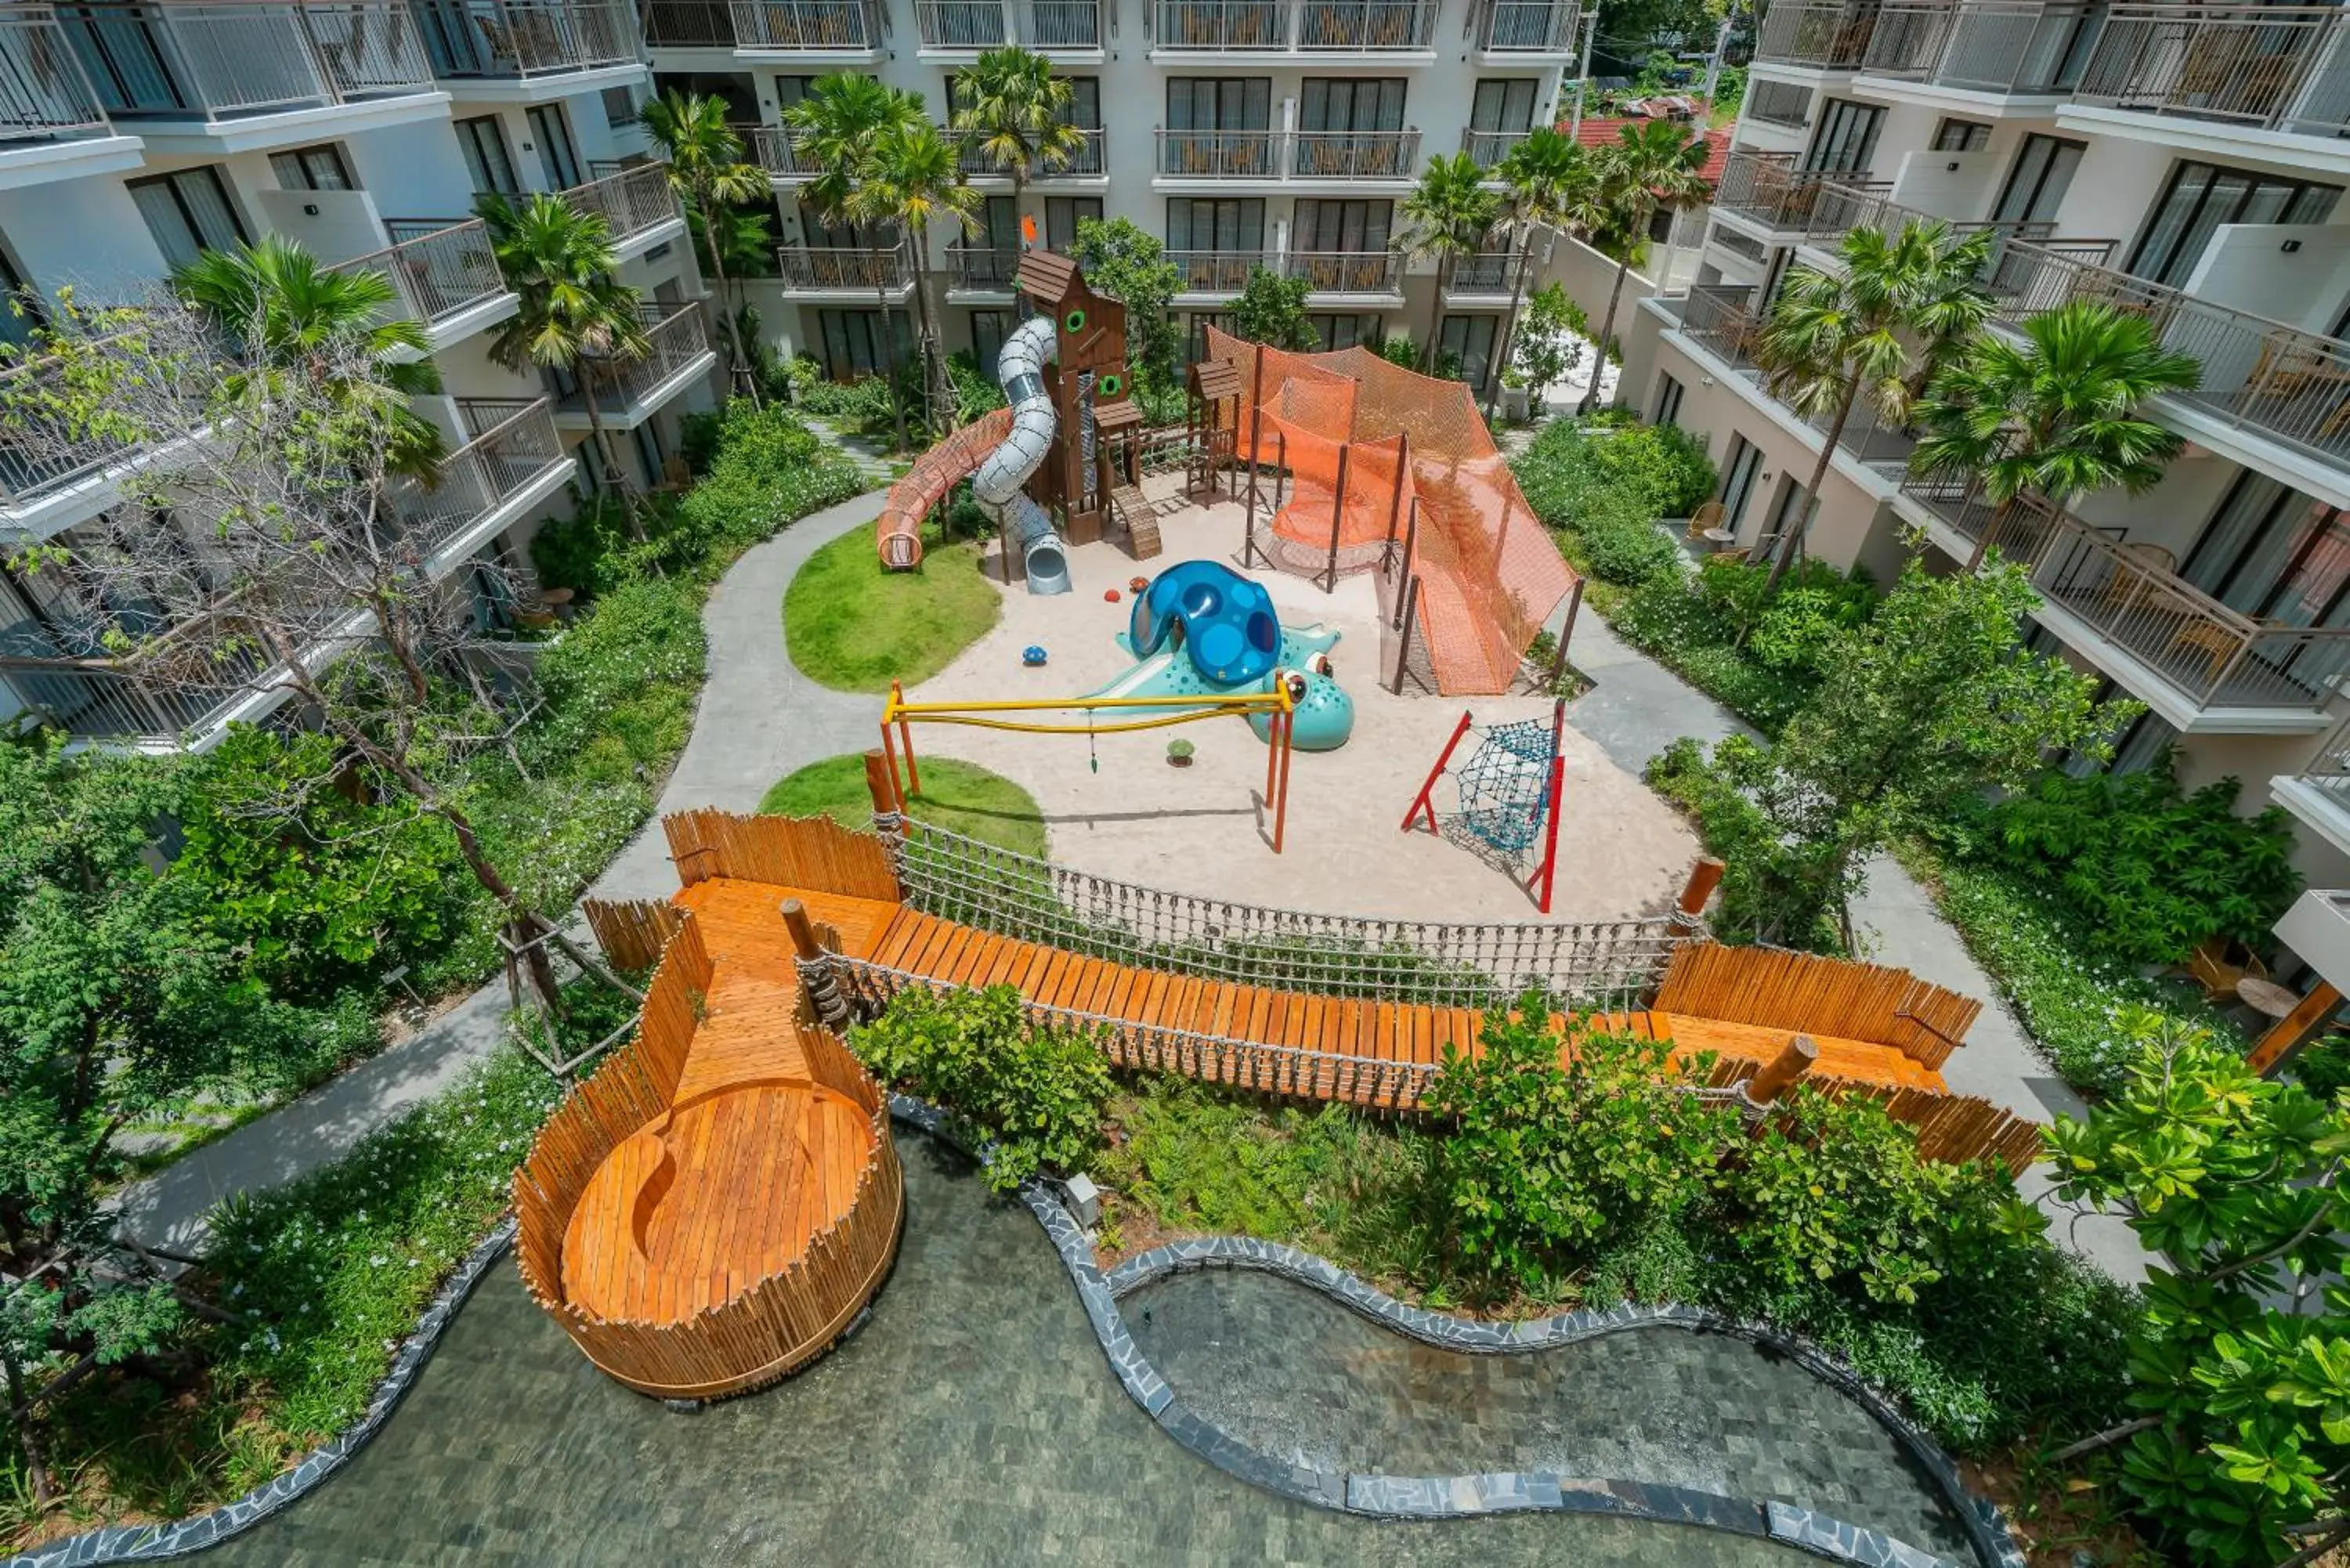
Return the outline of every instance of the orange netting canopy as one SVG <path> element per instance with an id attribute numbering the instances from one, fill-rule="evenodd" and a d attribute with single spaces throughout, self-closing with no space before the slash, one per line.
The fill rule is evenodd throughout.
<path id="1" fill-rule="evenodd" d="M 1414 558 L 1404 565 L 1421 587 L 1420 626 L 1440 691 L 1449 695 L 1498 694 L 1508 691 L 1533 637 L 1573 588 L 1576 578 L 1520 493 L 1465 384 L 1422 377 L 1360 348 L 1303 355 L 1270 348 L 1209 328 L 1207 356 L 1236 366 L 1242 389 L 1238 443 L 1241 457 L 1284 464 L 1294 480 L 1293 496 L 1273 520 L 1274 534 L 1295 558 L 1320 565 L 1335 546 L 1341 569 L 1373 565 L 1416 499 L 1419 517 Z"/>
<path id="2" fill-rule="evenodd" d="M 921 522 L 960 481 L 975 472 L 1010 433 L 1013 415 L 1009 407 L 991 411 L 920 454 L 905 475 L 889 486 L 877 525 L 877 543 L 882 566 L 892 570 L 910 570 L 921 561 Z"/>

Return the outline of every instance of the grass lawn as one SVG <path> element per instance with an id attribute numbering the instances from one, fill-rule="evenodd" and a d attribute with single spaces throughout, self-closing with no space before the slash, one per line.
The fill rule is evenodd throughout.
<path id="1" fill-rule="evenodd" d="M 783 606 L 788 650 L 793 662 L 810 678 L 836 691 L 885 692 L 893 678 L 911 686 L 935 674 L 994 626 L 1001 614 L 1001 597 L 981 574 L 978 545 L 962 542 L 926 549 L 921 566 L 912 572 L 884 572 L 879 566 L 870 529 L 856 529 L 819 550 L 804 565 L 786 589 Z"/>
<path id="2" fill-rule="evenodd" d="M 920 762 L 922 788 L 910 802 L 910 815 L 924 822 L 1032 857 L 1045 856 L 1045 830 L 1037 804 L 1021 786 L 989 770 L 954 759 L 934 756 Z M 826 815 L 855 829 L 870 826 L 871 808 L 861 753 L 823 760 L 796 771 L 770 788 L 759 806 L 762 813 L 804 816 Z"/>

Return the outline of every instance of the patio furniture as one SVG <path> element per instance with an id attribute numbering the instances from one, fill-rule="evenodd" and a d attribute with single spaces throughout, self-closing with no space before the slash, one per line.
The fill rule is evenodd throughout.
<path id="1" fill-rule="evenodd" d="M 2235 997 L 2238 983 L 2246 978 L 2265 979 L 2268 974 L 2264 964 L 2249 950 L 2225 937 L 2214 935 L 2194 948 L 2187 966 L 2189 976 L 2203 987 L 2207 1000 L 2218 1002 Z"/>
<path id="2" fill-rule="evenodd" d="M 1722 525 L 1726 516 L 1726 507 L 1720 499 L 1711 499 L 1702 504 L 1690 520 L 1687 537 L 1693 544 L 1702 543 L 1719 549 L 1734 542 L 1734 533 Z"/>
<path id="3" fill-rule="evenodd" d="M 2257 1012 L 2272 1021 L 2286 1018 L 2298 1005 L 2301 999 L 2293 990 L 2269 980 L 2248 974 L 2237 981 L 2233 988 L 2236 998 Z"/>

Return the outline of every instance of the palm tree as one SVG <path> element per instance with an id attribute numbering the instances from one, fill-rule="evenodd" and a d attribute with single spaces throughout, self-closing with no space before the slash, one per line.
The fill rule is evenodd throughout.
<path id="1" fill-rule="evenodd" d="M 850 204 L 853 212 L 870 220 L 889 223 L 910 240 L 920 346 L 926 374 L 926 405 L 931 424 L 947 421 L 941 433 L 951 429 L 955 407 L 931 295 L 927 238 L 932 223 L 950 221 L 967 233 L 976 228 L 981 197 L 961 173 L 958 149 L 927 120 L 890 124 L 875 139 L 871 171 Z"/>
<path id="2" fill-rule="evenodd" d="M 1008 171 L 1014 186 L 1013 207 L 1015 223 L 1031 168 L 1061 169 L 1072 163 L 1088 146 L 1085 132 L 1065 118 L 1075 95 L 1070 81 L 1054 75 L 1048 58 L 1017 46 L 1006 46 L 983 51 L 970 70 L 956 77 L 952 126 L 965 148 Z"/>
<path id="3" fill-rule="evenodd" d="M 726 106 L 721 99 L 697 94 L 680 95 L 673 89 L 645 107 L 642 119 L 647 132 L 666 161 L 668 180 L 703 233 L 727 331 L 731 368 L 738 375 L 751 363 L 741 341 L 738 320 L 730 296 L 725 246 L 721 241 L 722 218 L 745 203 L 772 201 L 772 186 L 763 167 L 743 160 L 743 140 L 726 121 Z M 748 380 L 754 407 L 760 400 L 755 375 Z"/>
<path id="4" fill-rule="evenodd" d="M 1792 271 L 1756 341 L 1755 358 L 1769 391 L 1808 421 L 1829 420 L 1827 432 L 1806 487 L 1806 504 L 1799 524 L 1780 541 L 1767 587 L 1774 587 L 1802 546 L 1819 506 L 1822 485 L 1853 408 L 1865 391 L 1887 423 L 1905 423 L 1912 399 L 1912 339 L 1921 343 L 1920 361 L 1930 364 L 1950 344 L 1972 336 L 1989 317 L 1992 302 L 1978 283 L 1991 243 L 1988 230 L 1957 242 L 1942 223 L 1912 220 L 1892 237 L 1866 226 L 1848 231 L 1839 247 L 1843 276 L 1801 266 Z"/>
<path id="5" fill-rule="evenodd" d="M 1437 260 L 1437 286 L 1433 292 L 1429 329 L 1419 357 L 1422 370 L 1433 369 L 1444 296 L 1460 257 L 1476 254 L 1501 212 L 1500 197 L 1484 186 L 1485 173 L 1466 151 L 1433 159 L 1399 210 L 1403 223 L 1397 244 L 1409 255 Z"/>
<path id="6" fill-rule="evenodd" d="M 479 198 L 479 210 L 488 226 L 499 270 L 520 301 L 515 314 L 498 327 L 489 346 L 492 358 L 506 368 L 549 367 L 578 377 L 590 425 L 590 442 L 608 483 L 616 484 L 631 534 L 642 538 L 632 483 L 617 459 L 600 417 L 598 380 L 605 369 L 641 358 L 650 349 L 639 314 L 640 293 L 616 277 L 618 263 L 606 222 L 599 214 L 579 212 L 556 194 L 540 192 L 519 207 L 494 192 Z"/>
<path id="7" fill-rule="evenodd" d="M 1591 379 L 1577 412 L 1588 412 L 1596 403 L 1623 286 L 1635 251 L 1643 242 L 1658 211 L 1678 212 L 1710 201 L 1711 190 L 1701 174 L 1709 155 L 1709 142 L 1703 131 L 1691 132 L 1667 119 L 1650 119 L 1620 126 L 1618 142 L 1604 150 L 1599 159 L 1606 202 L 1618 242 L 1616 271 L 1600 329 Z"/>
<path id="8" fill-rule="evenodd" d="M 1548 127 L 1534 129 L 1501 161 L 1494 171 L 1503 183 L 1502 215 L 1494 229 L 1524 255 L 1512 273 L 1511 306 L 1496 354 L 1496 363 L 1506 368 L 1526 292 L 1527 277 L 1533 267 L 1532 246 L 1534 235 L 1544 231 L 1588 230 L 1605 219 L 1597 171 L 1579 143 Z M 1489 418 L 1499 397 L 1500 376 L 1493 377 L 1487 404 Z"/>
<path id="9" fill-rule="evenodd" d="M 398 303 L 392 283 L 379 271 L 328 271 L 301 244 L 274 234 L 228 252 L 208 250 L 173 269 L 171 281 L 177 296 L 237 336 L 268 362 L 282 368 L 296 366 L 329 346 L 363 340 L 369 366 L 368 380 L 347 384 L 344 390 L 357 400 L 390 405 L 391 472 L 431 481 L 436 475 L 447 446 L 439 428 L 409 407 L 407 399 L 441 390 L 438 372 L 428 358 L 431 341 L 422 323 L 387 312 Z"/>
<path id="10" fill-rule="evenodd" d="M 2037 493 L 2064 507 L 2079 495 L 2116 487 L 2141 494 L 2160 482 L 2165 465 L 2184 449 L 2183 438 L 2137 413 L 2150 397 L 2191 390 L 2199 384 L 2200 365 L 2194 356 L 2164 348 L 2150 321 L 2103 301 L 2082 299 L 2027 318 L 2022 344 L 1981 332 L 1932 378 L 1915 414 L 1927 432 L 1909 458 L 1914 474 L 1965 474 L 2002 511 L 2019 495 Z"/>

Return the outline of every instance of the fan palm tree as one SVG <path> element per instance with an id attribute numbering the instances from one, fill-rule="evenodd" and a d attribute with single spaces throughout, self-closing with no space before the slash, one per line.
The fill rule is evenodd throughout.
<path id="1" fill-rule="evenodd" d="M 1467 152 L 1432 159 L 1411 194 L 1401 202 L 1399 244 L 1408 254 L 1437 261 L 1437 287 L 1433 292 L 1429 329 L 1419 357 L 1422 370 L 1430 369 L 1435 363 L 1443 298 L 1460 258 L 1476 254 L 1501 213 L 1501 198 L 1484 185 L 1485 173 Z"/>
<path id="2" fill-rule="evenodd" d="M 1578 142 L 1545 126 L 1533 130 L 1500 161 L 1494 171 L 1503 183 L 1502 215 L 1494 230 L 1526 255 L 1513 272 L 1511 306 L 1496 353 L 1496 363 L 1506 368 L 1526 292 L 1534 237 L 1540 233 L 1589 229 L 1606 217 L 1598 172 Z M 1488 416 L 1499 396 L 1500 378 L 1495 376 L 1488 402 Z"/>
<path id="3" fill-rule="evenodd" d="M 1065 169 L 1087 149 L 1086 133 L 1066 119 L 1075 93 L 1070 81 L 1054 75 L 1049 59 L 1018 46 L 1006 46 L 983 51 L 970 70 L 956 76 L 952 129 L 961 136 L 962 147 L 1008 171 L 1014 188 L 1013 209 L 1016 222 L 1031 168 Z"/>
<path id="4" fill-rule="evenodd" d="M 1806 504 L 1798 525 L 1780 541 L 1767 586 L 1773 587 L 1797 556 L 1816 514 L 1826 472 L 1853 409 L 1865 392 L 1887 423 L 1905 423 L 1912 399 L 1912 340 L 1929 365 L 1951 344 L 1972 337 L 1989 317 L 1992 302 L 1978 282 L 1991 243 L 1988 230 L 1956 241 L 1944 223 L 1912 220 L 1892 236 L 1867 226 L 1851 229 L 1839 245 L 1843 276 L 1803 266 L 1792 270 L 1757 338 L 1755 358 L 1769 391 L 1808 421 L 1828 420 L 1828 430 L 1806 487 Z"/>
<path id="5" fill-rule="evenodd" d="M 1599 161 L 1610 227 L 1617 234 L 1617 265 L 1599 333 L 1592 376 L 1577 412 L 1587 412 L 1596 404 L 1623 286 L 1635 251 L 1642 243 L 1658 211 L 1677 212 L 1706 203 L 1711 190 L 1701 175 L 1710 152 L 1707 136 L 1663 119 L 1623 124 L 1617 143 L 1604 149 Z"/>
<path id="6" fill-rule="evenodd" d="M 958 149 L 926 119 L 887 125 L 875 139 L 871 169 L 851 202 L 851 212 L 868 220 L 889 223 L 910 238 L 914 270 L 918 323 L 926 379 L 925 400 L 930 421 L 951 429 L 955 407 L 931 294 L 927 237 L 933 223 L 950 223 L 967 234 L 976 228 L 981 198 L 961 172 Z"/>
<path id="7" fill-rule="evenodd" d="M 347 383 L 343 390 L 359 400 L 390 406 L 390 472 L 427 480 L 435 477 L 447 448 L 440 429 L 409 407 L 407 399 L 441 390 L 439 375 L 428 358 L 431 341 L 422 324 L 392 312 L 399 300 L 390 280 L 379 271 L 328 271 L 300 244 L 276 234 L 228 252 L 206 250 L 173 270 L 171 282 L 177 296 L 240 337 L 256 355 L 280 369 L 298 366 L 329 346 L 361 341 L 370 368 L 366 380 Z"/>
<path id="8" fill-rule="evenodd" d="M 2063 507 L 2080 495 L 2117 486 L 2135 495 L 2153 488 L 2185 444 L 2181 437 L 2137 413 L 2155 395 L 2192 390 L 2200 383 L 2200 364 L 2194 356 L 2164 348 L 2150 321 L 2103 301 L 2082 299 L 2027 318 L 2022 345 L 1982 332 L 1934 376 L 1916 408 L 1916 418 L 1926 432 L 1910 457 L 1913 473 L 1977 477 L 1985 498 L 2002 510 L 2020 495 L 2037 493 Z"/>
<path id="9" fill-rule="evenodd" d="M 631 535 L 642 537 L 632 483 L 617 458 L 600 416 L 598 382 L 609 369 L 643 357 L 650 348 L 640 317 L 641 294 L 616 277 L 618 263 L 606 222 L 599 214 L 578 211 L 557 195 L 541 192 L 518 207 L 496 193 L 479 200 L 501 273 L 519 299 L 517 312 L 498 327 L 488 347 L 494 359 L 513 370 L 542 366 L 578 377 L 590 425 L 590 443 L 607 483 L 617 485 Z"/>
<path id="10" fill-rule="evenodd" d="M 668 181 L 702 233 L 727 330 L 731 370 L 738 376 L 752 364 L 740 337 L 739 322 L 730 293 L 727 246 L 722 240 L 735 211 L 748 202 L 772 202 L 772 186 L 763 167 L 743 160 L 743 140 L 727 122 L 725 102 L 714 97 L 671 91 L 644 107 L 643 122 L 648 134 L 666 161 Z M 755 375 L 747 380 L 754 407 L 760 400 Z"/>

